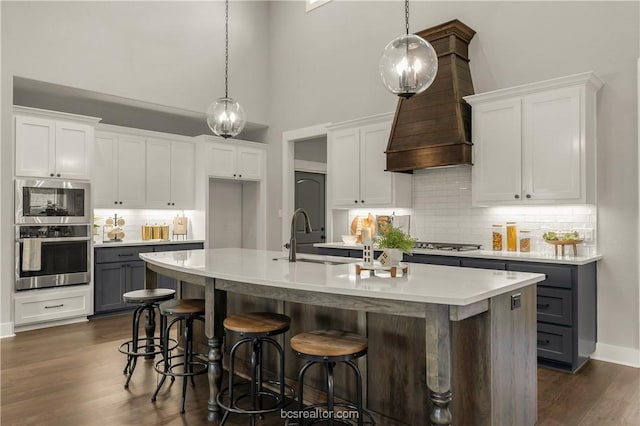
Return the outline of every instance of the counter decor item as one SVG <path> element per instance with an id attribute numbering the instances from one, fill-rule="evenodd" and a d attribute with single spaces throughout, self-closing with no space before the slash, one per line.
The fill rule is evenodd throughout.
<path id="1" fill-rule="evenodd" d="M 492 249 L 495 251 L 503 251 L 504 231 L 504 226 L 499 224 L 493 224 L 492 227 Z"/>
<path id="2" fill-rule="evenodd" d="M 122 228 L 126 221 L 122 218 L 118 218 L 118 214 L 114 214 L 114 218 L 107 218 L 103 227 L 103 242 L 121 242 L 125 235 Z"/>
<path id="3" fill-rule="evenodd" d="M 396 265 L 403 259 L 403 253 L 407 253 L 410 254 L 416 243 L 416 239 L 405 233 L 400 229 L 393 226 L 389 226 L 384 233 L 376 238 L 376 241 L 378 248 L 383 249 L 383 253 L 378 260 L 382 263 Z"/>
<path id="4" fill-rule="evenodd" d="M 147 241 L 152 239 L 152 226 L 148 224 L 144 224 L 146 225 L 142 225 L 141 234 L 141 238 L 143 241 Z"/>
<path id="5" fill-rule="evenodd" d="M 353 235 L 342 235 L 341 238 L 344 243 L 348 245 L 354 245 L 357 243 L 358 237 L 359 236 Z"/>
<path id="6" fill-rule="evenodd" d="M 352 220 L 351 227 L 351 234 L 357 236 L 357 243 L 362 243 L 362 228 L 368 228 L 371 236 L 375 236 L 376 226 L 376 222 L 374 217 L 370 212 L 367 217 L 357 216 Z"/>
<path id="7" fill-rule="evenodd" d="M 554 245 L 554 253 L 557 257 L 558 253 L 558 247 L 561 247 L 561 255 L 565 257 L 565 246 L 568 245 L 572 246 L 573 250 L 573 255 L 577 257 L 577 244 L 582 243 L 584 240 L 577 231 L 561 232 L 550 231 L 543 233 L 543 240 L 549 244 Z"/>
<path id="8" fill-rule="evenodd" d="M 177 236 L 182 236 L 185 240 L 187 239 L 188 225 L 188 218 L 184 216 L 176 216 L 173 220 L 173 229 L 172 233 L 175 240 Z"/>
<path id="9" fill-rule="evenodd" d="M 363 254 L 363 264 L 371 266 L 373 265 L 373 258 L 374 254 L 373 247 L 373 243 L 370 231 L 367 227 L 362 230 Z"/>
<path id="10" fill-rule="evenodd" d="M 507 251 L 517 251 L 517 231 L 516 222 L 507 222 L 506 230 L 507 238 Z"/>
<path id="11" fill-rule="evenodd" d="M 519 241 L 519 246 L 520 252 L 530 252 L 531 250 L 531 231 L 529 230 L 521 230 L 519 236 L 520 234 Z"/>

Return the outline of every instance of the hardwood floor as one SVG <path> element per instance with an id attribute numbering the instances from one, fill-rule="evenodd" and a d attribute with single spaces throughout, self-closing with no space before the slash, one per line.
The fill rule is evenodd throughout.
<path id="1" fill-rule="evenodd" d="M 155 387 L 156 377 L 152 362 L 140 360 L 128 390 L 123 389 L 125 377 L 122 373 L 125 357 L 117 351 L 118 345 L 129 337 L 130 317 L 125 315 L 93 320 L 89 322 L 20 333 L 15 337 L 0 340 L 1 361 L 1 405 L 0 422 L 3 426 L 16 425 L 206 425 L 206 408 L 208 393 L 205 374 L 196 378 L 196 388 L 188 386 L 185 416 L 179 413 L 181 385 L 178 380 L 171 386 L 166 383 L 155 404 L 149 401 Z M 539 378 L 538 425 L 640 425 L 640 369 L 591 360 L 577 375 L 571 375 L 542 368 L 538 370 Z M 264 426 L 280 425 L 284 423 L 277 412 L 258 423 Z M 246 418 L 232 416 L 227 424 L 232 426 L 249 424 Z"/>

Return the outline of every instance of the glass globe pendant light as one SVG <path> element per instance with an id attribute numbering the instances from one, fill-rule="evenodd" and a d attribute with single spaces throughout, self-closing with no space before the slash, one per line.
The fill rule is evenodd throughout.
<path id="1" fill-rule="evenodd" d="M 228 0 L 225 3 L 225 96 L 217 99 L 208 107 L 207 114 L 207 124 L 215 135 L 225 138 L 233 137 L 239 134 L 243 129 L 246 123 L 244 110 L 238 102 L 228 96 L 228 70 L 229 56 L 228 41 L 229 37 L 228 24 Z"/>
<path id="2" fill-rule="evenodd" d="M 409 98 L 426 90 L 433 82 L 436 76 L 438 68 L 437 54 L 431 44 L 422 38 L 414 34 L 409 34 L 409 1 L 405 0 L 405 23 L 406 33 L 391 41 L 384 49 L 379 65 L 379 71 L 383 83 L 389 91 L 403 98 Z"/>

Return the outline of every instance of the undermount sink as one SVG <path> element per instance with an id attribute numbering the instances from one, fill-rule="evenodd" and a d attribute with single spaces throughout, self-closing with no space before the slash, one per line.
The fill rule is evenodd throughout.
<path id="1" fill-rule="evenodd" d="M 329 265 L 339 265 L 349 263 L 351 262 L 345 262 L 329 260 L 316 259 L 300 258 L 298 257 L 296 261 L 297 262 L 302 262 L 313 263 Z M 288 261 L 288 257 L 282 257 L 280 258 L 273 258 L 274 261 L 282 260 L 283 261 Z M 296 262 L 291 262 L 294 263 Z"/>

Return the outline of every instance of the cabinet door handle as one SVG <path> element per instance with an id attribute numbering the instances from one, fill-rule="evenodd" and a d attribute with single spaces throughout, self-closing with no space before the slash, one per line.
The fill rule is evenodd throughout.
<path id="1" fill-rule="evenodd" d="M 548 309 L 550 306 L 550 304 L 546 303 L 548 304 L 537 304 L 537 308 L 542 309 Z"/>
<path id="2" fill-rule="evenodd" d="M 520 197 L 520 195 L 516 194 L 514 196 L 515 199 L 519 199 Z"/>
<path id="3" fill-rule="evenodd" d="M 538 339 L 537 342 L 538 345 L 547 345 L 551 342 L 547 339 L 543 340 Z"/>
<path id="4" fill-rule="evenodd" d="M 529 194 L 526 194 L 526 198 L 529 199 L 533 197 Z"/>
<path id="5" fill-rule="evenodd" d="M 56 305 L 46 306 L 43 308 L 47 309 L 61 307 L 65 306 L 63 305 L 65 304 L 58 304 L 60 305 Z"/>
<path id="6" fill-rule="evenodd" d="M 134 256 L 134 253 L 123 254 L 121 253 L 117 255 L 120 257 L 125 257 Z"/>

